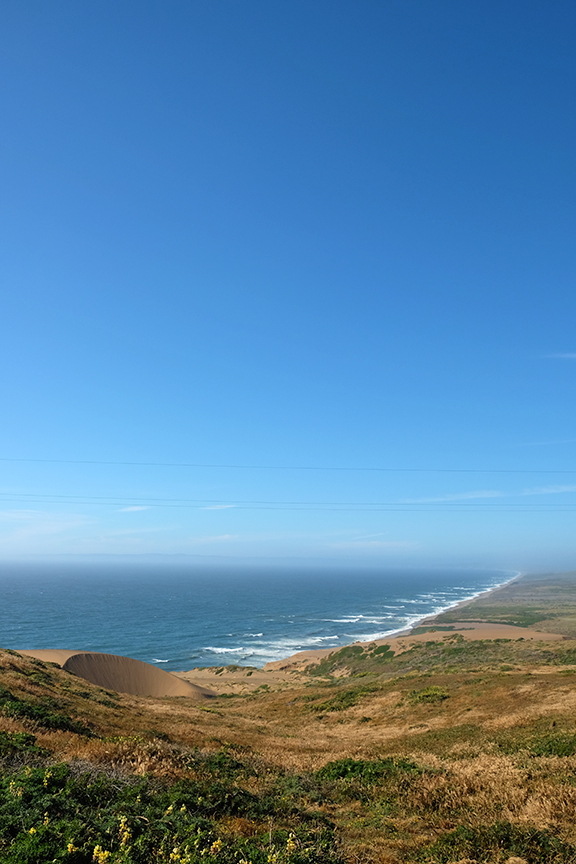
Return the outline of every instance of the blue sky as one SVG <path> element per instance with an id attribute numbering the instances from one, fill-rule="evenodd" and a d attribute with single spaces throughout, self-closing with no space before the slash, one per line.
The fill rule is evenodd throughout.
<path id="1" fill-rule="evenodd" d="M 1 315 L 0 554 L 179 553 L 214 556 L 311 558 L 531 567 L 576 566 L 575 279 L 575 5 L 570 2 L 423 0 L 295 0 L 94 2 L 7 0 L 0 11 L 0 243 Z"/>

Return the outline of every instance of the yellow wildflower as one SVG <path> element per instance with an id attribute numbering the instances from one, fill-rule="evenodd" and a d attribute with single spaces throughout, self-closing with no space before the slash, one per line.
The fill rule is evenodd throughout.
<path id="1" fill-rule="evenodd" d="M 219 838 L 211 845 L 210 849 L 210 853 L 214 855 L 221 851 L 222 847 L 222 842 Z"/>
<path id="2" fill-rule="evenodd" d="M 16 783 L 12 780 L 9 785 L 9 790 L 11 795 L 15 797 L 21 797 L 23 793 L 23 788 L 16 785 Z"/>
<path id="3" fill-rule="evenodd" d="M 36 833 L 36 829 L 33 827 L 32 826 L 29 830 L 29 832 L 31 835 Z"/>
<path id="4" fill-rule="evenodd" d="M 127 823 L 127 818 L 121 815 L 120 820 L 119 834 L 121 845 L 123 846 L 127 845 L 130 841 L 132 836 L 131 831 Z"/>

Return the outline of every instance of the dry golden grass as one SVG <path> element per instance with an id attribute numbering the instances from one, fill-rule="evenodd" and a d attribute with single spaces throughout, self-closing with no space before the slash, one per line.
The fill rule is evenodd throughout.
<path id="1" fill-rule="evenodd" d="M 509 671 L 440 671 L 375 680 L 362 691 L 366 678 L 339 681 L 296 680 L 292 687 L 218 699 L 202 705 L 183 699 L 147 699 L 108 693 L 57 668 L 0 651 L 0 686 L 22 700 L 52 700 L 60 711 L 91 726 L 94 737 L 43 728 L 26 719 L 0 714 L 0 732 L 30 731 L 37 736 L 37 744 L 50 752 L 55 761 L 84 762 L 113 771 L 153 775 L 171 780 L 190 775 L 190 758 L 196 748 L 206 752 L 228 746 L 258 763 L 258 779 L 244 779 L 244 788 L 265 788 L 270 776 L 309 776 L 330 761 L 349 758 L 371 760 L 392 756 L 413 760 L 421 772 L 358 791 L 357 798 L 336 783 L 330 798 L 310 799 L 310 803 L 336 822 L 340 854 L 351 864 L 391 863 L 411 860 L 410 853 L 459 825 L 480 826 L 502 821 L 549 831 L 564 841 L 576 844 L 576 755 L 538 755 L 533 744 L 576 734 L 576 678 L 555 667 L 534 665 Z M 223 829 L 235 836 L 249 837 L 263 827 L 236 816 L 223 821 Z M 345 688 L 357 691 L 357 701 L 342 710 L 316 710 L 318 706 L 335 704 Z M 449 695 L 440 701 L 415 701 L 412 693 L 435 687 Z M 488 856 L 480 864 L 492 864 Z"/>

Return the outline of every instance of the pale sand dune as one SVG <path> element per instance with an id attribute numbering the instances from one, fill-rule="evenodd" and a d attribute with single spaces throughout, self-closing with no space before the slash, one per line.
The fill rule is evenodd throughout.
<path id="1" fill-rule="evenodd" d="M 21 654 L 34 657 L 43 661 L 56 663 L 67 671 L 96 685 L 107 689 L 139 696 L 163 697 L 168 696 L 182 696 L 203 699 L 215 696 L 214 691 L 184 680 L 154 666 L 132 658 L 95 652 L 81 652 L 56 649 L 54 650 L 20 650 Z"/>
<path id="2" fill-rule="evenodd" d="M 47 650 L 41 649 L 39 650 L 18 650 L 18 653 L 26 656 L 30 656 L 43 661 L 55 663 L 62 667 L 68 658 L 75 654 L 82 653 L 80 650 L 67 650 L 61 649 Z"/>

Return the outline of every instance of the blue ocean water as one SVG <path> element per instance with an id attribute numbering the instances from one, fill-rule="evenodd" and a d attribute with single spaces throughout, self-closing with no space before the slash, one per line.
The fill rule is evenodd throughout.
<path id="1" fill-rule="evenodd" d="M 358 640 L 375 639 L 411 625 L 417 620 L 507 581 L 517 574 L 503 571 L 456 570 L 412 570 L 333 568 L 246 567 L 222 568 L 167 564 L 161 562 L 121 564 L 111 562 L 26 563 L 0 564 L 0 646 L 7 648 L 60 648 L 90 650 L 130 656 L 170 670 L 188 670 L 198 666 L 237 664 L 259 666 L 288 656 L 300 650 L 342 646 Z"/>

